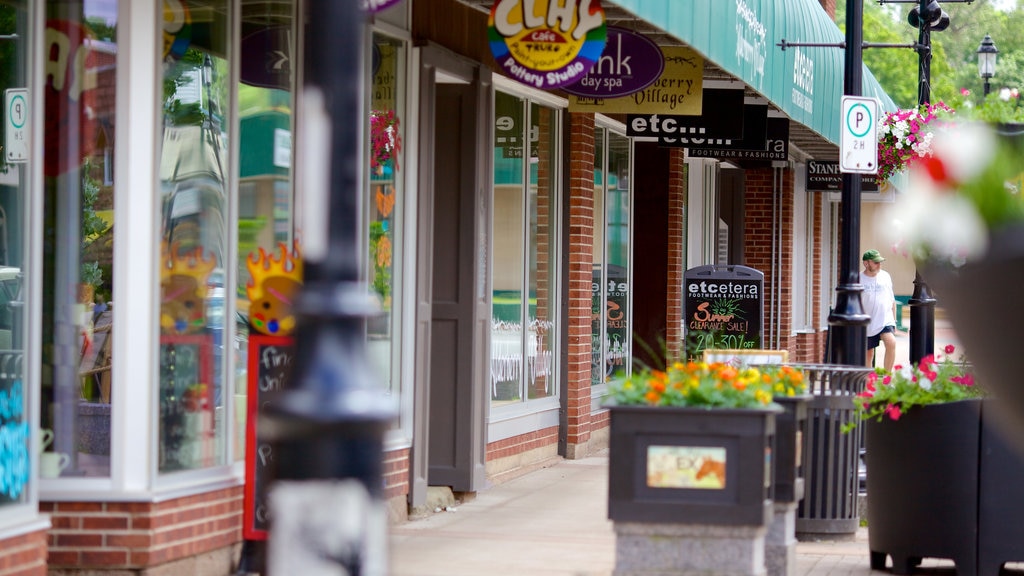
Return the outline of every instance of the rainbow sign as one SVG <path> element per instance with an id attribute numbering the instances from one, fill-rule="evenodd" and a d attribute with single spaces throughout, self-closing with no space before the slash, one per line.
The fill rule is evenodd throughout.
<path id="1" fill-rule="evenodd" d="M 495 0 L 488 21 L 488 38 L 493 56 L 509 76 L 522 83 L 541 89 L 552 89 L 576 83 L 588 73 L 600 57 L 606 44 L 607 34 L 604 11 L 599 0 L 578 0 L 566 2 L 558 0 Z"/>

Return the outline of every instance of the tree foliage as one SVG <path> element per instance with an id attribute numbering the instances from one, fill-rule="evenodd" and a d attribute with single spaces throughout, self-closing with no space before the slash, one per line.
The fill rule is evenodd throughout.
<path id="1" fill-rule="evenodd" d="M 990 81 L 993 92 L 1003 87 L 1024 89 L 1024 37 L 1018 32 L 1024 28 L 1024 11 L 1018 8 L 1019 0 L 975 0 L 970 4 L 939 1 L 943 9 L 949 14 L 951 22 L 948 29 L 930 34 L 932 47 L 930 101 L 955 100 L 963 88 L 969 90 L 976 100 L 981 101 L 984 81 L 979 77 L 977 67 L 977 48 L 986 34 L 990 34 L 999 51 L 996 75 Z M 901 108 L 909 108 L 918 104 L 918 53 L 910 48 L 868 48 L 863 51 L 863 59 L 883 88 Z M 863 33 L 865 42 L 910 44 L 918 40 L 918 32 L 907 23 L 907 15 L 914 4 L 891 4 L 874 0 L 864 0 Z M 835 20 L 841 29 L 845 29 L 846 1 L 838 0 Z"/>

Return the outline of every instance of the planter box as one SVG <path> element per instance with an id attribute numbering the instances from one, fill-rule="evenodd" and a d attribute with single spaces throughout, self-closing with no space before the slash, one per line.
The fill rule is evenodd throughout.
<path id="1" fill-rule="evenodd" d="M 611 406 L 610 411 L 609 492 L 608 517 L 617 522 L 720 525 L 725 526 L 767 526 L 772 516 L 772 504 L 769 498 L 772 470 L 775 418 L 780 409 L 712 409 L 635 406 Z"/>
<path id="2" fill-rule="evenodd" d="M 950 558 L 955 562 L 958 575 L 974 574 L 977 567 L 979 473 L 979 446 L 981 430 L 981 400 L 974 399 L 944 404 L 914 407 L 897 420 L 865 421 L 869 542 L 872 570 L 885 569 L 886 554 L 893 558 L 893 574 L 910 574 L 922 557 Z"/>
<path id="3" fill-rule="evenodd" d="M 998 421 L 992 413 L 996 400 L 983 400 L 982 405 L 982 417 L 978 500 L 978 575 L 998 576 L 1001 565 L 1007 562 L 1024 560 L 1024 523 L 1020 522 L 1024 514 L 1024 457 L 1019 446 L 1010 441 L 1010 431 L 1005 422 Z"/>
<path id="4" fill-rule="evenodd" d="M 782 406 L 783 412 L 776 415 L 776 449 L 774 453 L 774 476 L 771 497 L 774 502 L 797 503 L 803 498 L 804 490 L 802 444 L 806 428 L 808 410 L 807 405 L 811 397 L 809 394 L 793 397 L 776 396 L 773 401 Z"/>

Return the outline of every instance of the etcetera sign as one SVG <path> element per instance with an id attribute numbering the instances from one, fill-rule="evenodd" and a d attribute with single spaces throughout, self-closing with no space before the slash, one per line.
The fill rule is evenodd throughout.
<path id="1" fill-rule="evenodd" d="M 577 82 L 589 72 L 603 52 L 607 37 L 604 12 L 599 0 L 497 0 L 493 6 L 489 18 L 488 34 L 492 53 L 495 59 L 508 75 L 520 82 L 541 89 L 560 88 Z"/>

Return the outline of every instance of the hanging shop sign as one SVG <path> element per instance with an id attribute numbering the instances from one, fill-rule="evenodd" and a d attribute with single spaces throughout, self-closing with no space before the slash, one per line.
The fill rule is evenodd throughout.
<path id="1" fill-rule="evenodd" d="M 811 160 L 807 162 L 806 179 L 806 190 L 811 191 L 842 191 L 842 174 L 838 161 L 821 161 Z M 862 174 L 861 179 L 862 192 L 877 192 L 879 188 L 874 175 Z"/>
<path id="2" fill-rule="evenodd" d="M 493 56 L 505 72 L 515 80 L 539 89 L 560 88 L 577 82 L 590 71 L 604 50 L 607 34 L 604 11 L 598 0 L 549 0 L 496 0 L 491 10 L 488 22 L 488 37 Z"/>
<path id="3" fill-rule="evenodd" d="M 684 147 L 690 149 L 692 155 L 693 150 L 700 149 L 731 150 L 765 150 L 767 146 L 767 105 L 745 105 L 741 111 L 743 128 L 742 136 L 738 138 L 722 137 L 716 134 L 707 134 L 702 137 L 694 136 L 684 136 L 672 137 L 661 135 L 658 139 L 659 145 L 669 147 Z"/>
<path id="4" fill-rule="evenodd" d="M 564 91 L 577 96 L 593 98 L 610 98 L 626 96 L 642 90 L 659 79 L 664 69 L 664 58 L 661 49 L 652 41 L 643 35 L 629 30 L 616 27 L 607 27 L 608 36 L 604 51 L 595 66 L 579 82 L 562 87 Z"/>
<path id="5" fill-rule="evenodd" d="M 703 111 L 695 115 L 668 115 L 660 113 L 628 114 L 626 124 L 627 136 L 636 137 L 674 138 L 678 137 L 691 138 L 735 139 L 743 136 L 743 122 L 744 90 L 710 89 L 702 90 Z"/>
<path id="6" fill-rule="evenodd" d="M 684 323 L 686 327 L 687 355 L 691 357 L 700 356 L 705 349 L 762 349 L 764 297 L 763 292 L 764 273 L 758 270 L 740 265 L 706 265 L 689 269 L 684 274 Z"/>
<path id="7" fill-rule="evenodd" d="M 163 57 L 165 61 L 172 62 L 181 58 L 191 44 L 193 32 L 192 19 L 187 3 L 183 0 L 163 0 L 163 20 L 162 24 L 163 42 Z"/>
<path id="8" fill-rule="evenodd" d="M 705 148 L 697 146 L 689 148 L 688 155 L 692 157 L 719 158 L 746 160 L 772 161 L 779 160 L 784 161 L 788 158 L 789 122 L 788 118 L 772 118 L 766 118 L 765 131 L 765 147 L 761 149 L 749 149 L 741 147 L 735 148 Z M 740 140 L 742 146 L 746 144 L 746 137 Z M 758 145 L 759 141 L 754 141 L 753 146 Z"/>
<path id="9" fill-rule="evenodd" d="M 291 54 L 292 40 L 290 27 L 285 26 L 258 27 L 241 39 L 241 57 L 240 80 L 245 84 L 266 88 L 287 90 L 290 86 L 292 62 Z"/>
<path id="10" fill-rule="evenodd" d="M 642 89 L 631 94 L 615 98 L 578 95 L 574 91 L 569 99 L 569 112 L 588 112 L 608 114 L 665 114 L 699 116 L 702 111 L 702 96 L 704 60 L 700 54 L 688 47 L 660 47 L 663 61 L 663 69 L 657 79 Z"/>

